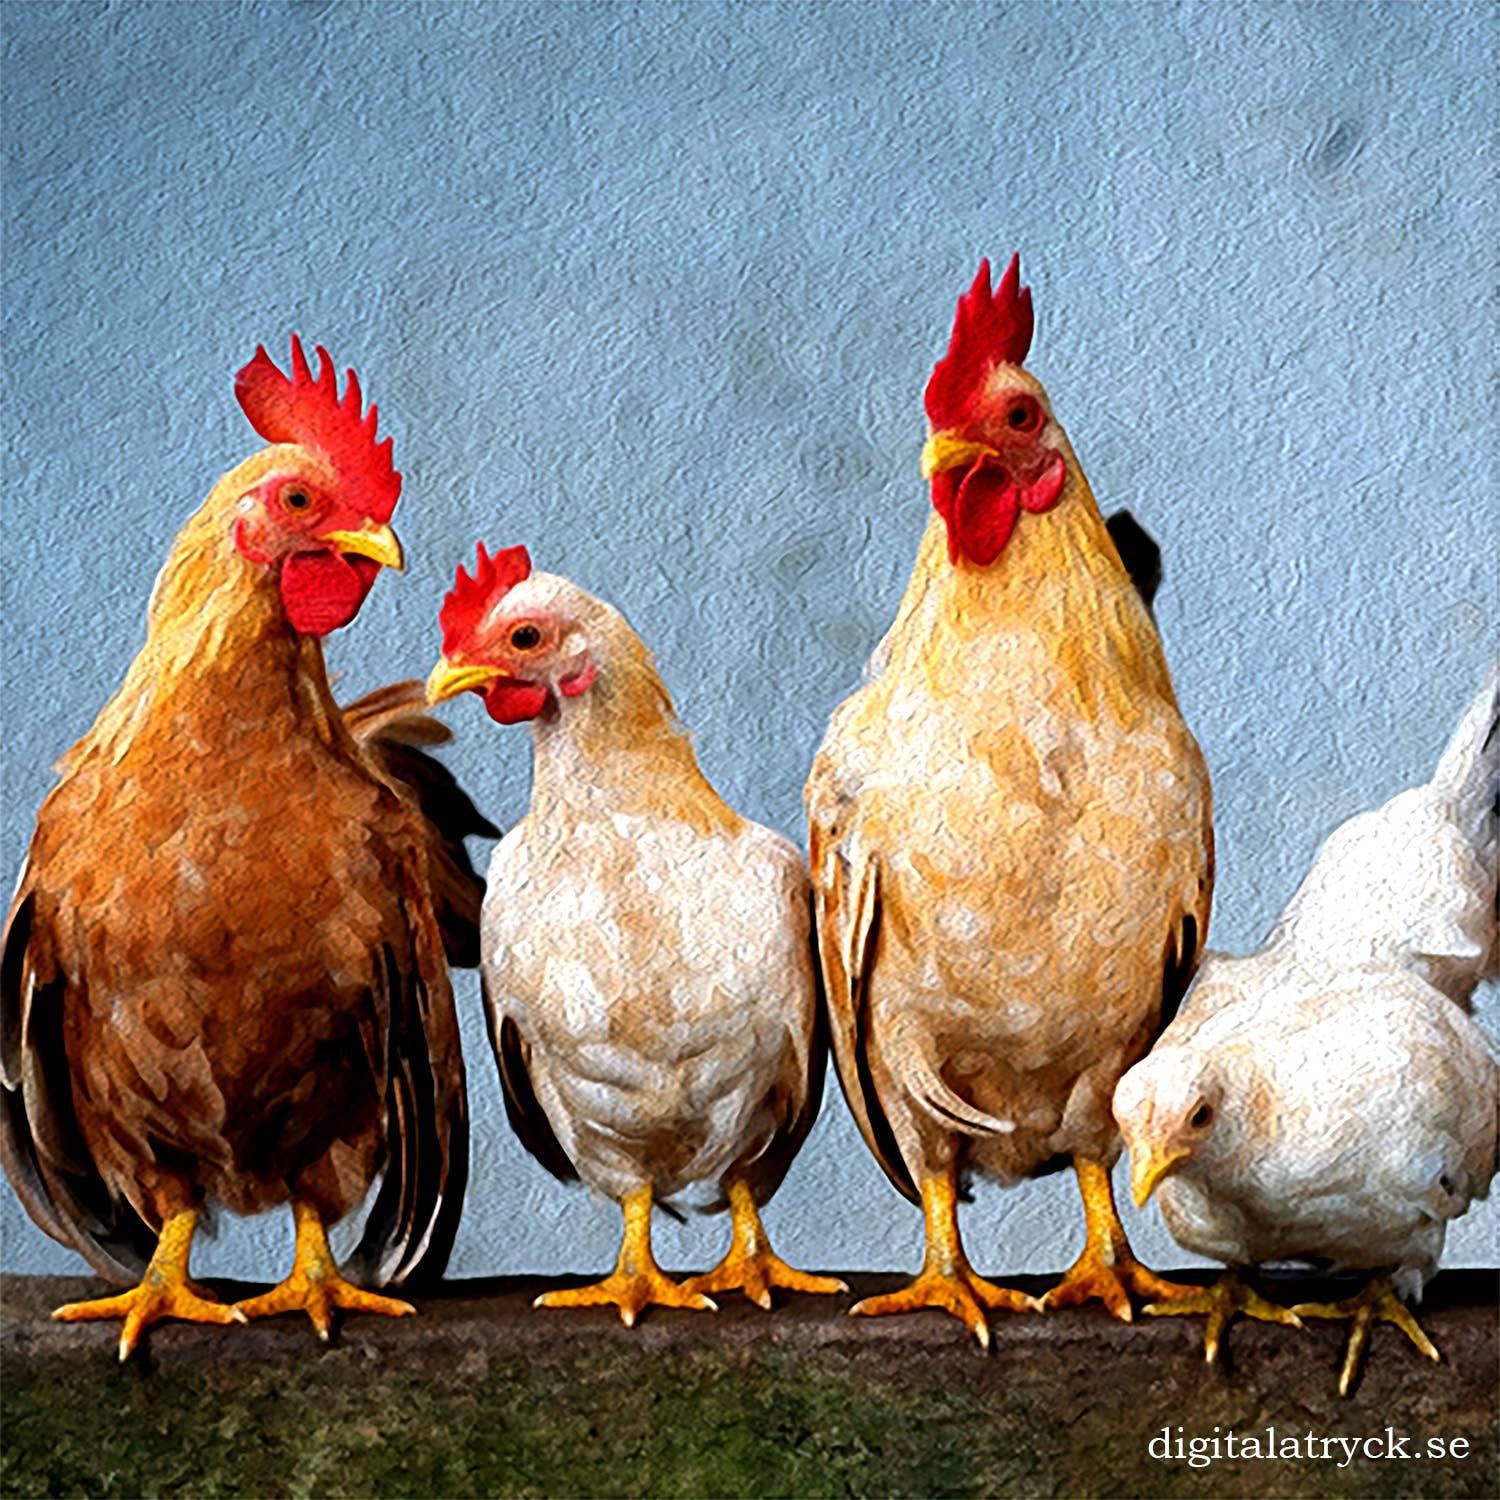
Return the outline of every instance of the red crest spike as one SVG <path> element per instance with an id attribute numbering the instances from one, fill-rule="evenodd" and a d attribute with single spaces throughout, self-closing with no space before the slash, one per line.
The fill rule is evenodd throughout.
<path id="1" fill-rule="evenodd" d="M 478 545 L 475 575 L 471 578 L 462 565 L 457 568 L 454 588 L 446 595 L 440 616 L 444 656 L 451 656 L 468 643 L 479 623 L 498 599 L 531 575 L 532 565 L 526 547 L 518 546 L 503 549 L 490 556 L 481 541 Z"/>
<path id="2" fill-rule="evenodd" d="M 364 514 L 379 522 L 389 521 L 401 490 L 402 477 L 392 466 L 393 439 L 376 442 L 376 407 L 361 414 L 362 391 L 353 369 L 346 372 L 346 391 L 341 401 L 334 362 L 322 346 L 316 348 L 320 373 L 313 377 L 299 336 L 291 335 L 291 377 L 285 376 L 259 344 L 251 361 L 237 372 L 234 391 L 241 407 L 259 435 L 271 443 L 294 443 L 316 450 L 331 462 Z"/>
<path id="3" fill-rule="evenodd" d="M 972 397 L 979 391 L 995 364 L 1023 364 L 1032 340 L 1034 321 L 1030 287 L 1020 287 L 1019 256 L 1015 253 L 993 294 L 990 289 L 990 264 L 983 259 L 971 288 L 958 300 L 948 351 L 935 367 L 926 388 L 924 400 L 927 414 L 935 430 L 962 425 Z"/>

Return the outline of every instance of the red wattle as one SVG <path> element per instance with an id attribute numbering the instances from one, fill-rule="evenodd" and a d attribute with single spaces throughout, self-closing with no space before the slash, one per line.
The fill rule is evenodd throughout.
<path id="1" fill-rule="evenodd" d="M 1009 542 L 1021 509 L 1037 514 L 1054 506 L 1061 494 L 1066 476 L 1066 464 L 1061 454 L 1052 453 L 1036 478 L 1020 483 L 994 454 L 982 454 L 966 469 L 954 468 L 937 473 L 932 480 L 932 502 L 947 526 L 949 561 L 956 564 L 960 556 L 980 567 L 992 565 Z"/>
<path id="2" fill-rule="evenodd" d="M 331 551 L 295 553 L 282 566 L 280 577 L 281 597 L 289 622 L 300 635 L 322 636 L 349 623 L 357 614 L 379 571 L 379 564 L 361 556 L 349 556 Z"/>
<path id="3" fill-rule="evenodd" d="M 512 679 L 502 679 L 494 682 L 483 694 L 486 709 L 492 719 L 502 724 L 512 724 L 533 720 L 541 714 L 547 705 L 550 696 L 548 688 L 544 685 Z"/>

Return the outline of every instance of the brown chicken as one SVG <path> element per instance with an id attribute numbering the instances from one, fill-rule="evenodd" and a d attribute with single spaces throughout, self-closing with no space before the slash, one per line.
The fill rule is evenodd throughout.
<path id="1" fill-rule="evenodd" d="M 867 1315 L 938 1306 L 961 1318 L 987 1346 L 986 1308 L 1034 1308 L 1034 1300 L 976 1276 L 959 1243 L 956 1204 L 962 1174 L 976 1171 L 1010 1184 L 1072 1159 L 1088 1218 L 1086 1249 L 1046 1305 L 1098 1297 L 1121 1318 L 1131 1316 L 1130 1294 L 1170 1297 L 1173 1289 L 1134 1262 L 1115 1210 L 1107 1171 L 1121 1149 L 1109 1105 L 1119 1075 L 1146 1052 L 1190 978 L 1208 918 L 1212 875 L 1209 781 L 1200 751 L 1178 712 L 1154 625 L 1039 383 L 1021 367 L 1031 340 L 1031 305 L 1014 261 L 993 294 L 987 263 L 959 306 L 950 348 L 926 388 L 931 431 L 922 458 L 934 510 L 895 623 L 872 659 L 869 681 L 836 710 L 806 788 L 820 940 L 839 1076 L 867 1142 L 899 1190 L 924 1206 L 927 1242 L 923 1271 L 907 1290 L 858 1304 Z M 1151 545 L 1116 528 L 1149 575 Z"/>
<path id="2" fill-rule="evenodd" d="M 401 485 L 351 370 L 343 398 L 326 352 L 314 379 L 295 336 L 290 380 L 259 350 L 235 383 L 240 404 L 268 446 L 225 475 L 179 535 L 152 595 L 146 644 L 91 730 L 60 762 L 61 781 L 44 802 L 5 934 L 0 984 L 0 1142 L 9 1179 L 40 1228 L 81 1253 L 101 1276 L 132 1291 L 59 1309 L 61 1319 L 123 1318 L 122 1360 L 148 1324 L 165 1316 L 220 1323 L 302 1308 L 325 1338 L 333 1308 L 408 1313 L 408 1304 L 359 1289 L 338 1272 L 324 1233 L 385 1174 L 351 1265 L 373 1287 L 443 1268 L 457 1227 L 468 1163 L 464 1075 L 446 958 L 475 963 L 481 889 L 461 844 L 465 832 L 492 832 L 445 771 L 419 749 L 447 733 L 421 713 L 421 687 L 399 684 L 341 711 L 331 696 L 319 637 L 353 619 L 380 568 L 403 562 L 388 521 Z M 297 1229 L 293 1274 L 273 1291 L 231 1309 L 189 1280 L 187 1259 L 198 1214 L 213 1204 L 247 1215 L 291 1201 Z"/>

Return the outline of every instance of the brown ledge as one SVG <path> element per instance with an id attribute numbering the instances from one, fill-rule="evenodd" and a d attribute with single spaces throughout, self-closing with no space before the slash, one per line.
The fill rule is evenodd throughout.
<path id="1" fill-rule="evenodd" d="M 416 1319 L 353 1318 L 325 1348 L 299 1318 L 226 1329 L 164 1324 L 150 1332 L 146 1355 L 122 1371 L 114 1362 L 115 1326 L 51 1324 L 49 1308 L 99 1289 L 86 1279 L 0 1277 L 0 1347 L 5 1415 L 0 1493 L 21 1494 L 445 1494 L 1464 1495 L 1496 1494 L 1499 1345 L 1495 1273 L 1446 1272 L 1431 1286 L 1420 1317 L 1445 1359 L 1431 1366 L 1391 1327 L 1375 1329 L 1362 1381 L 1348 1401 L 1334 1390 L 1344 1329 L 1321 1323 L 1305 1331 L 1236 1322 L 1223 1369 L 1203 1365 L 1200 1319 L 1117 1323 L 1098 1309 L 993 1318 L 993 1351 L 984 1357 L 956 1321 L 934 1313 L 867 1321 L 846 1316 L 848 1299 L 795 1298 L 768 1315 L 732 1296 L 716 1315 L 651 1310 L 632 1331 L 606 1311 L 534 1312 L 529 1301 L 546 1282 L 530 1278 L 453 1283 L 422 1299 Z M 1307 1458 L 1306 1437 L 1384 1439 L 1406 1437 L 1407 1458 Z M 1298 1457 L 1229 1459 L 1224 1435 L 1266 1442 L 1266 1428 L 1299 1443 Z M 1173 1450 L 1181 1438 L 1220 1439 L 1220 1458 L 1203 1468 L 1158 1455 L 1164 1428 Z M 899 1286 L 900 1276 L 851 1275 L 857 1294 Z M 1285 1302 L 1328 1291 L 1304 1281 L 1272 1289 Z M 1018 1277 L 1010 1283 L 1039 1291 L 1047 1283 Z"/>

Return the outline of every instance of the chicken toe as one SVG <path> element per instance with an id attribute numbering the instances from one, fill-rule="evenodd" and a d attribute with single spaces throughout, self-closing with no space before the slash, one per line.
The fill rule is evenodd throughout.
<path id="1" fill-rule="evenodd" d="M 157 1247 L 140 1285 L 124 1293 L 61 1306 L 52 1313 L 53 1320 L 66 1322 L 123 1319 L 119 1348 L 119 1361 L 127 1361 L 147 1326 L 166 1318 L 203 1323 L 226 1324 L 246 1321 L 243 1313 L 218 1301 L 215 1295 L 191 1281 L 187 1274 L 189 1252 L 197 1215 L 193 1209 L 170 1216 L 163 1228 Z"/>
<path id="2" fill-rule="evenodd" d="M 623 1324 L 632 1328 L 641 1312 L 650 1305 L 716 1312 L 718 1306 L 708 1297 L 670 1279 L 655 1263 L 650 1240 L 651 1187 L 647 1184 L 627 1194 L 621 1204 L 625 1222 L 621 1251 L 614 1271 L 600 1282 L 580 1288 L 560 1289 L 539 1295 L 532 1306 L 548 1308 L 583 1307 L 610 1305 L 617 1307 Z"/>
<path id="3" fill-rule="evenodd" d="M 1296 1311 L 1268 1300 L 1246 1284 L 1234 1272 L 1226 1272 L 1213 1286 L 1200 1290 L 1188 1289 L 1186 1295 L 1148 1304 L 1143 1310 L 1149 1316 L 1185 1316 L 1201 1314 L 1206 1316 L 1204 1352 L 1206 1363 L 1217 1363 L 1225 1330 L 1236 1315 L 1243 1315 L 1260 1321 L 1280 1323 L 1300 1329 L 1303 1325 Z"/>
<path id="4" fill-rule="evenodd" d="M 1387 1322 L 1399 1328 L 1425 1357 L 1435 1362 L 1440 1361 L 1440 1353 L 1397 1293 L 1390 1276 L 1376 1276 L 1359 1294 L 1335 1303 L 1308 1303 L 1295 1305 L 1291 1310 L 1297 1317 L 1351 1321 L 1339 1383 L 1340 1396 L 1347 1396 L 1352 1388 L 1374 1323 Z"/>
<path id="5" fill-rule="evenodd" d="M 751 1189 L 743 1179 L 734 1178 L 727 1185 L 732 1217 L 732 1239 L 729 1251 L 711 1272 L 685 1280 L 683 1289 L 701 1294 L 741 1290 L 749 1300 L 768 1312 L 772 1307 L 772 1289 L 817 1294 L 845 1294 L 850 1288 L 840 1279 L 795 1270 L 774 1253 L 759 1216 Z"/>
<path id="6" fill-rule="evenodd" d="M 393 1316 L 415 1315 L 416 1308 L 407 1302 L 361 1289 L 341 1277 L 333 1257 L 320 1216 L 308 1203 L 299 1200 L 293 1204 L 296 1232 L 293 1269 L 288 1277 L 270 1291 L 237 1304 L 235 1310 L 245 1320 L 299 1311 L 306 1312 L 320 1340 L 327 1341 L 331 1333 L 333 1311 L 338 1310 Z"/>

